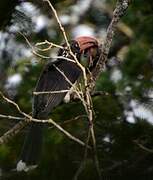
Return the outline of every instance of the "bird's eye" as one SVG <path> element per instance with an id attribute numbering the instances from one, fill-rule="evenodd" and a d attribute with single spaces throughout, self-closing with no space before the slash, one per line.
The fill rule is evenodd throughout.
<path id="1" fill-rule="evenodd" d="M 78 48 L 79 47 L 78 43 L 75 43 L 75 47 Z"/>
<path id="2" fill-rule="evenodd" d="M 76 42 L 74 42 L 71 46 L 73 53 L 78 53 L 79 55 L 80 51 L 79 44 Z"/>

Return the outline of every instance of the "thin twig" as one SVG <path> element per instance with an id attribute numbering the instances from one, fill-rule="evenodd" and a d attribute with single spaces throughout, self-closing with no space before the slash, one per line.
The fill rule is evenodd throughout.
<path id="1" fill-rule="evenodd" d="M 27 119 L 21 117 L 9 116 L 1 114 L 0 113 L 0 118 L 4 118 L 16 120 L 23 120 L 25 121 L 21 121 L 8 131 L 2 136 L 0 138 L 0 144 L 2 144 L 6 143 L 16 135 L 19 131 L 25 127 L 28 123 Z M 65 135 L 69 136 L 69 138 L 75 141 L 84 146 L 84 143 L 70 134 L 71 133 L 66 132 L 63 128 L 62 131 Z M 87 117 L 85 115 L 81 115 L 74 118 L 75 119 L 68 120 L 64 122 L 59 124 L 59 125 L 63 125 L 68 124 L 79 119 L 83 117 Z M 50 123 L 50 120 L 44 120 L 30 119 L 35 122 Z M 52 125 L 54 126 L 52 127 L 57 127 L 57 123 L 56 123 Z M 56 126 L 54 125 L 56 124 Z M 52 128 L 51 126 L 50 128 Z M 59 129 L 59 126 L 58 127 Z"/>
<path id="2" fill-rule="evenodd" d="M 15 120 L 25 120 L 25 118 L 23 117 L 19 117 L 8 115 L 0 114 L 0 118 L 10 119 Z"/>
<path id="3" fill-rule="evenodd" d="M 8 143 L 11 139 L 17 135 L 25 126 L 29 124 L 29 121 L 26 121 L 26 119 L 22 121 L 21 121 L 14 126 L 0 137 L 0 145 Z"/>
<path id="4" fill-rule="evenodd" d="M 71 50 L 70 43 L 69 45 L 68 39 L 63 26 L 62 25 L 60 20 L 55 9 L 52 5 L 50 1 L 48 0 L 44 0 L 42 1 L 47 2 L 53 12 L 53 14 L 54 14 L 60 29 L 63 34 L 63 36 L 67 45 L 69 49 L 70 50 Z"/>
<path id="5" fill-rule="evenodd" d="M 35 48 L 34 48 L 28 39 L 23 33 L 19 32 L 20 36 L 21 34 L 31 49 L 33 54 L 39 57 L 40 58 L 46 59 L 50 59 L 50 57 L 49 56 L 45 56 L 36 52 Z"/>
<path id="6" fill-rule="evenodd" d="M 0 90 L 0 94 L 4 100 L 10 104 L 11 104 L 16 107 L 16 108 L 20 114 L 21 114 L 25 117 L 30 120 L 31 118 L 31 116 L 27 114 L 22 111 L 21 110 L 19 106 L 17 105 L 19 104 L 17 104 L 13 101 L 9 99 L 5 96 L 4 96 L 2 92 Z"/>
<path id="7" fill-rule="evenodd" d="M 28 39 L 23 33 L 19 32 L 20 34 L 20 36 L 21 34 L 29 46 L 32 50 L 32 53 L 40 58 L 45 59 L 50 59 L 48 60 L 52 59 L 56 59 L 56 60 L 60 59 L 68 61 L 75 63 L 77 62 L 75 61 L 74 60 L 67 57 L 59 56 L 49 57 L 51 56 L 46 56 L 36 52 L 35 48 L 30 42 Z M 42 44 L 42 45 L 48 43 L 49 43 L 56 47 L 63 49 L 63 47 L 59 45 L 57 45 L 53 43 L 46 40 L 43 42 L 36 43 L 36 46 L 38 46 Z M 43 51 L 43 49 L 36 48 L 38 49 L 36 50 L 40 50 Z"/>
<path id="8" fill-rule="evenodd" d="M 74 176 L 73 180 L 77 180 L 79 176 L 83 170 L 84 168 L 87 156 L 88 148 L 87 148 L 89 143 L 90 137 L 90 129 L 88 129 L 88 131 L 86 141 L 86 147 L 85 148 L 83 160 L 81 162 L 79 167 Z"/>
<path id="9" fill-rule="evenodd" d="M 92 144 L 93 144 L 94 160 L 96 168 L 99 178 L 100 180 L 102 176 L 101 177 L 101 173 L 98 157 L 97 152 L 96 141 L 94 129 L 93 119 L 94 119 L 93 109 L 91 96 L 90 94 L 90 90 L 88 86 L 86 88 L 85 94 L 86 93 L 87 108 L 88 112 L 87 111 L 89 122 L 89 126 L 90 132 L 89 137 L 91 133 Z"/>
<path id="10" fill-rule="evenodd" d="M 137 141 L 135 141 L 137 140 L 133 141 L 138 147 L 145 151 L 149 153 L 153 153 L 153 149 L 150 149 L 146 147 Z"/>
<path id="11" fill-rule="evenodd" d="M 54 63 L 53 67 L 54 66 L 58 72 L 60 72 L 67 82 L 73 87 L 73 91 L 77 94 L 78 98 L 80 99 L 84 106 L 86 106 L 86 103 L 83 96 L 81 95 L 83 95 L 81 91 L 70 81 L 63 71 L 61 71 Z"/>
<path id="12" fill-rule="evenodd" d="M 65 122 L 59 123 L 57 123 L 61 126 L 63 126 L 71 123 L 79 120 L 82 118 L 87 118 L 87 116 L 85 115 L 81 115 L 77 116 L 71 119 L 67 120 L 63 121 Z M 51 126 L 51 127 L 48 128 L 50 129 L 55 128 L 53 127 L 55 126 Z"/>
<path id="13" fill-rule="evenodd" d="M 51 119 L 49 119 L 48 123 L 51 123 L 52 124 L 58 129 L 62 132 L 68 137 L 79 144 L 83 146 L 86 146 L 86 144 L 82 141 L 79 139 L 75 137 L 65 130 Z M 89 149 L 92 149 L 90 148 L 92 147 L 88 146 Z"/>
<path id="14" fill-rule="evenodd" d="M 18 104 L 4 96 L 2 92 L 0 92 L 0 94 L 4 100 L 8 102 L 10 104 L 14 105 L 20 114 L 21 114 L 26 118 L 25 120 L 18 123 L 12 128 L 2 136 L 0 138 L 0 144 L 2 144 L 6 142 L 8 142 L 9 138 L 15 135 L 24 127 L 28 124 L 28 122 L 34 121 L 35 122 L 47 123 L 51 123 L 53 125 L 68 137 L 79 144 L 83 146 L 85 146 L 85 143 L 80 140 L 72 135 L 61 127 L 61 126 L 56 123 L 51 119 L 45 120 L 36 119 L 22 111 L 19 106 Z"/>
<path id="15" fill-rule="evenodd" d="M 41 123 L 49 123 L 53 125 L 64 134 L 70 139 L 74 141 L 83 146 L 86 146 L 86 144 L 82 141 L 79 139 L 75 137 L 67 131 L 62 128 L 61 126 L 51 119 L 45 120 L 32 118 L 31 121 Z M 92 147 L 88 146 L 89 149 L 92 149 L 90 148 Z"/>
<path id="16" fill-rule="evenodd" d="M 46 44 L 50 46 L 48 47 L 56 47 L 62 49 L 63 49 L 63 46 L 61 46 L 57 44 L 50 42 L 47 40 L 46 40 L 42 42 L 38 42 L 34 45 L 37 47 L 38 46 L 46 45 Z M 42 50 L 43 50 L 43 49 L 42 48 Z"/>
<path id="17" fill-rule="evenodd" d="M 56 94 L 68 92 L 71 90 L 61 90 L 59 91 L 42 91 L 40 92 L 36 91 L 38 92 L 33 92 L 34 95 L 47 94 Z"/>

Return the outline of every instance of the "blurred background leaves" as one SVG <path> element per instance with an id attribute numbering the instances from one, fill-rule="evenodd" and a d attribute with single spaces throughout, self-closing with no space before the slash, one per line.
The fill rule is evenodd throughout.
<path id="1" fill-rule="evenodd" d="M 151 0 L 146 1 L 142 0 L 134 0 L 131 4 L 126 14 L 119 23 L 118 27 L 109 56 L 109 61 L 97 82 L 96 90 L 106 92 L 106 95 L 98 95 L 93 97 L 95 116 L 95 128 L 98 152 L 103 178 L 110 179 L 119 179 L 140 178 L 152 177 L 153 173 L 153 135 L 153 34 L 153 4 Z M 52 13 L 47 4 L 42 1 L 36 0 L 15 0 L 7 1 L 1 0 L 0 5 L 0 88 L 7 96 L 17 102 L 23 111 L 27 113 L 31 113 L 32 95 L 38 76 L 47 60 L 39 58 L 33 55 L 30 48 L 23 37 L 18 33 L 21 32 L 28 38 L 32 45 L 38 42 L 46 40 L 52 41 L 59 44 L 63 42 L 63 38 L 61 33 Z M 15 167 L 24 139 L 26 129 L 21 132 L 18 136 L 11 140 L 8 144 L 0 146 L 0 178 L 3 179 L 52 179 L 57 180 L 72 179 L 80 164 L 83 158 L 84 153 L 84 149 L 77 144 L 68 139 L 56 129 L 51 127 L 45 132 L 43 153 L 39 168 L 27 174 L 24 173 L 18 174 L 11 170 Z M 77 0 L 51 1 L 58 13 L 61 21 L 70 39 L 80 35 L 90 35 L 94 36 L 101 42 L 105 37 L 107 27 L 111 19 L 113 10 L 116 1 L 102 0 Z M 86 114 L 80 102 L 72 102 L 69 104 L 62 104 L 53 111 L 50 116 L 59 123 L 75 118 L 77 116 Z M 87 119 L 84 117 L 66 124 L 63 127 L 77 137 L 85 141 L 87 135 L 88 125 Z M 97 175 L 93 161 L 93 155 L 90 151 L 85 162 L 85 166 L 78 179 L 97 180 Z M 0 101 L 0 113 L 10 115 L 19 116 L 18 112 L 1 98 Z M 4 119 L 0 119 L 0 133 L 1 135 L 13 126 L 18 121 Z M 57 49 L 53 49 L 47 52 L 47 55 L 54 57 Z"/>

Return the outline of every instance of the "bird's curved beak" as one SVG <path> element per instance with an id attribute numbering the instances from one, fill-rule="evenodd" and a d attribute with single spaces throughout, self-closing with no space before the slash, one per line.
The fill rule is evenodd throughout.
<path id="1" fill-rule="evenodd" d="M 84 50 L 94 47 L 98 47 L 98 42 L 95 38 L 87 36 L 82 36 L 78 37 L 75 39 L 78 43 L 80 48 L 81 54 Z"/>

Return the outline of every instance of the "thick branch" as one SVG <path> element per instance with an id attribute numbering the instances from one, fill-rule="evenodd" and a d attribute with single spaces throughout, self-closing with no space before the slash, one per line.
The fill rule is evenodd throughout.
<path id="1" fill-rule="evenodd" d="M 115 32 L 117 28 L 117 24 L 122 16 L 124 15 L 129 5 L 129 1 L 131 0 L 118 0 L 115 10 L 114 10 L 112 19 L 110 24 L 107 30 L 107 33 L 106 38 L 103 44 L 102 46 L 101 44 L 101 54 L 96 66 L 92 73 L 93 74 L 93 78 L 94 82 L 92 84 L 93 87 L 92 88 L 95 86 L 95 83 L 99 76 L 102 71 L 103 71 L 105 63 L 107 62 L 107 59 L 110 48 L 112 44 L 112 42 Z"/>
<path id="2" fill-rule="evenodd" d="M 0 137 L 0 145 L 4 144 L 10 141 L 10 139 L 11 139 L 23 129 L 29 122 L 30 121 L 23 120 L 18 123 L 8 131 L 4 134 L 2 134 L 4 135 Z"/>

